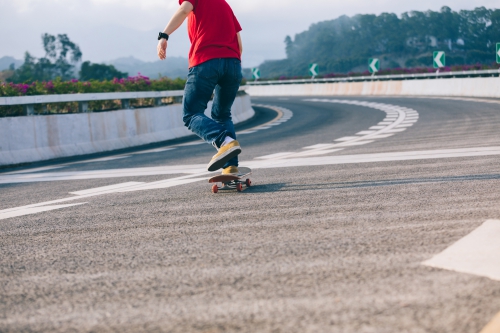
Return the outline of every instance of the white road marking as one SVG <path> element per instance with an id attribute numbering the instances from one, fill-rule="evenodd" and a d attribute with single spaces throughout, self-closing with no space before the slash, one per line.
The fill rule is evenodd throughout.
<path id="1" fill-rule="evenodd" d="M 135 152 L 130 155 L 133 155 L 141 154 L 154 153 L 164 152 L 167 151 L 173 150 L 176 148 L 156 148 L 158 149 L 153 149 L 141 151 Z"/>
<path id="2" fill-rule="evenodd" d="M 63 168 L 65 166 L 61 165 L 59 165 L 57 166 L 40 167 L 38 168 L 26 169 L 18 171 L 3 173 L 3 175 L 15 174 L 28 173 L 38 172 L 42 171 L 46 171 Z"/>
<path id="3" fill-rule="evenodd" d="M 73 192 L 69 193 L 72 194 L 80 196 L 84 195 L 93 194 L 104 192 L 107 192 L 111 190 L 115 190 L 122 189 L 128 187 L 144 184 L 144 182 L 128 182 L 124 183 L 107 186 L 101 187 L 85 190 Z"/>
<path id="4" fill-rule="evenodd" d="M 77 204 L 72 204 L 58 205 L 50 206 L 38 207 L 22 209 L 9 212 L 6 212 L 0 211 L 0 220 L 16 217 L 28 215 L 54 210 L 76 206 L 85 204 L 87 203 L 75 203 Z"/>
<path id="5" fill-rule="evenodd" d="M 281 152 L 283 153 L 279 153 L 267 155 L 256 158 L 258 159 L 274 159 L 288 156 L 294 154 L 291 152 Z"/>
<path id="6" fill-rule="evenodd" d="M 343 137 L 341 138 L 333 140 L 336 141 L 342 142 L 345 141 L 350 141 L 354 139 L 356 139 L 359 137 Z"/>
<path id="7" fill-rule="evenodd" d="M 162 167 L 108 170 L 102 170 L 91 172 L 67 172 L 38 174 L 23 174 L 0 176 L 0 183 L 6 184 L 15 183 L 50 181 L 58 181 L 78 179 L 90 179 L 124 177 L 136 177 L 150 175 L 177 174 L 186 174 L 188 175 L 150 183 L 138 183 L 125 187 L 124 183 L 111 186 L 106 189 L 101 188 L 75 192 L 81 195 L 24 206 L 0 210 L 0 220 L 8 218 L 68 207 L 73 205 L 61 205 L 62 203 L 112 193 L 136 191 L 167 188 L 205 180 L 214 173 L 207 172 L 204 165 L 179 165 Z M 303 166 L 335 165 L 359 163 L 367 163 L 431 159 L 500 155 L 500 147 L 480 147 L 474 148 L 422 151 L 334 156 L 330 156 L 286 159 L 276 158 L 249 161 L 243 164 L 253 169 L 298 167 Z M 35 209 L 44 206 L 44 209 Z"/>
<path id="8" fill-rule="evenodd" d="M 325 146 L 316 148 L 314 154 L 301 152 L 293 153 L 280 153 L 257 157 L 256 159 L 275 159 L 279 158 L 286 159 L 317 155 L 322 155 L 339 151 L 333 148 L 356 146 L 372 143 L 374 140 L 387 138 L 392 136 L 396 133 L 403 131 L 408 127 L 412 126 L 418 119 L 418 112 L 409 108 L 386 104 L 363 101 L 349 100 L 325 99 L 305 99 L 304 101 L 328 103 L 337 103 L 362 106 L 382 111 L 386 113 L 386 118 L 381 122 L 365 131 L 358 132 L 355 136 L 348 136 L 334 139 L 335 144 L 332 146 Z M 322 154 L 318 150 L 326 150 Z M 304 149 L 309 149 L 310 146 Z"/>
<path id="9" fill-rule="evenodd" d="M 131 157 L 128 155 L 122 155 L 118 156 L 114 156 L 101 158 L 94 159 L 71 163 L 72 164 L 77 164 L 89 163 L 104 162 L 116 160 Z"/>
<path id="10" fill-rule="evenodd" d="M 489 220 L 471 233 L 452 245 L 442 252 L 431 259 L 422 263 L 423 265 L 438 268 L 487 277 L 494 280 L 500 281 L 500 220 Z"/>
<path id="11" fill-rule="evenodd" d="M 282 155 L 296 153 L 280 153 L 269 155 L 265 158 L 262 157 L 252 161 L 241 162 L 241 164 L 254 169 L 262 168 L 293 167 L 307 165 L 332 165 L 358 163 L 366 163 L 396 161 L 416 160 L 423 159 L 434 159 L 481 156 L 493 156 L 500 155 L 500 146 L 494 147 L 485 147 L 454 149 L 398 152 L 384 153 L 329 156 L 303 158 L 281 159 Z M 0 175 L 0 184 L 7 184 L 52 181 L 60 181 L 111 178 L 134 177 L 164 175 L 178 175 L 182 174 L 189 175 L 181 178 L 190 177 L 198 177 L 207 173 L 205 164 L 199 164 L 197 165 L 182 165 L 155 167 L 99 170 L 91 171 L 60 172 L 6 175 Z"/>

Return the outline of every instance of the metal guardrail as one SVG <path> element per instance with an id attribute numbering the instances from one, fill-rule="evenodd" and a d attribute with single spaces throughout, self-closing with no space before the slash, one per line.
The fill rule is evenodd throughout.
<path id="1" fill-rule="evenodd" d="M 457 77 L 473 77 L 500 76 L 500 69 L 498 70 L 484 70 L 464 71 L 446 72 L 432 73 L 410 74 L 385 75 L 363 76 L 354 77 L 334 78 L 310 79 L 286 80 L 259 81 L 247 82 L 248 85 L 278 85 L 295 84 L 299 83 L 302 84 L 323 83 L 346 82 L 371 81 L 403 80 L 426 79 L 456 78 Z"/>
<path id="2" fill-rule="evenodd" d="M 6 106 L 23 105 L 26 113 L 26 115 L 34 115 L 34 104 L 45 104 L 71 102 L 78 102 L 79 106 L 79 112 L 84 113 L 89 112 L 88 103 L 92 101 L 121 100 L 122 108 L 130 109 L 130 99 L 138 99 L 151 98 L 155 99 L 155 105 L 157 106 L 161 105 L 161 99 L 169 97 L 182 97 L 184 93 L 184 90 L 162 91 L 140 92 L 124 92 L 102 93 L 67 94 L 53 95 L 15 96 L 17 97 L 0 97 L 0 106 Z M 240 87 L 239 92 L 244 91 L 247 87 Z"/>

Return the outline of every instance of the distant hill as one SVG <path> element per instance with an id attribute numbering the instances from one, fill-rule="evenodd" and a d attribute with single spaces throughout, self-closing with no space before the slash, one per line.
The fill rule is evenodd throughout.
<path id="1" fill-rule="evenodd" d="M 294 39 L 288 36 L 285 40 L 287 59 L 267 61 L 259 66 L 262 77 L 269 78 L 284 76 L 290 77 L 308 75 L 308 64 L 318 62 L 320 74 L 337 73 L 346 73 L 350 71 L 364 71 L 368 69 L 368 59 L 374 57 L 381 59 L 381 68 L 413 67 L 432 66 L 432 51 L 446 51 L 448 65 L 474 64 L 479 63 L 490 64 L 495 61 L 495 43 L 500 42 L 500 9 L 488 9 L 481 7 L 471 11 L 465 10 L 458 12 L 453 11 L 448 7 L 444 7 L 438 12 L 429 11 L 423 12 L 414 11 L 402 14 L 399 18 L 396 14 L 386 13 L 379 15 L 357 15 L 353 17 L 342 16 L 336 19 L 313 24 L 308 30 L 296 35 Z"/>
<path id="2" fill-rule="evenodd" d="M 163 61 L 146 62 L 132 57 L 124 57 L 107 62 L 107 64 L 115 66 L 116 69 L 122 72 L 127 72 L 130 76 L 134 76 L 139 73 L 142 75 L 147 76 L 153 79 L 158 78 L 160 75 L 165 77 L 174 78 L 180 77 L 183 78 L 187 76 L 188 70 L 188 59 L 180 57 L 167 57 L 167 59 Z"/>
<path id="3" fill-rule="evenodd" d="M 9 69 L 10 65 L 13 64 L 14 64 L 15 68 L 17 68 L 23 64 L 24 62 L 23 60 L 19 60 L 9 56 L 5 56 L 1 58 L 0 59 L 0 71 L 3 71 Z"/>

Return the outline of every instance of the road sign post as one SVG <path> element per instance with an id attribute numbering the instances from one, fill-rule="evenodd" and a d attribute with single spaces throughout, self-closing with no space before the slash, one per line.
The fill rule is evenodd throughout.
<path id="1" fill-rule="evenodd" d="M 309 71 L 312 76 L 312 80 L 313 79 L 318 75 L 318 64 L 314 63 L 309 65 Z"/>
<path id="2" fill-rule="evenodd" d="M 445 52 L 443 51 L 435 51 L 433 54 L 433 67 L 437 69 L 437 72 L 435 73 L 439 73 L 440 68 L 442 68 L 446 66 L 446 61 Z"/>
<path id="3" fill-rule="evenodd" d="M 251 71 L 252 71 L 252 75 L 255 81 L 256 81 L 261 78 L 260 74 L 260 70 L 257 68 L 252 68 Z"/>
<path id="4" fill-rule="evenodd" d="M 380 63 L 379 59 L 374 58 L 370 58 L 369 61 L 369 72 L 372 73 L 372 76 L 376 74 L 380 69 Z"/>
<path id="5" fill-rule="evenodd" d="M 497 64 L 500 64 L 500 43 L 497 43 L 496 46 L 496 58 Z"/>

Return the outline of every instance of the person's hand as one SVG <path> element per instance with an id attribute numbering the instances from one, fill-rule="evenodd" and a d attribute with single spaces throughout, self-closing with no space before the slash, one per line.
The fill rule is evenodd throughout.
<path id="1" fill-rule="evenodd" d="M 165 60 L 166 58 L 167 40 L 163 38 L 158 42 L 157 51 L 157 53 L 160 60 Z"/>

